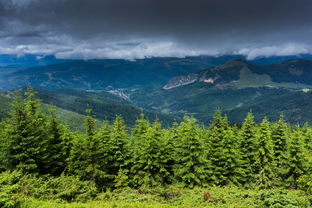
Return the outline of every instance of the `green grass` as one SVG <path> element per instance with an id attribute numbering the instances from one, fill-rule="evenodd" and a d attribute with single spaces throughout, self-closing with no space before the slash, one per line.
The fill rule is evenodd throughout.
<path id="1" fill-rule="evenodd" d="M 91 208 L 95 207 L 100 208 L 151 208 L 169 208 L 173 207 L 180 208 L 197 208 L 201 207 L 206 208 L 248 208 L 267 207 L 282 208 L 287 207 L 292 208 L 299 207 L 306 208 L 311 207 L 311 196 L 307 196 L 304 192 L 300 191 L 284 190 L 277 189 L 269 190 L 246 190 L 236 187 L 213 187 L 205 189 L 183 189 L 168 187 L 167 189 L 143 190 L 140 191 L 131 189 L 117 190 L 110 192 L 100 194 L 95 200 L 83 203 L 71 203 L 47 201 L 41 201 L 30 198 L 25 200 L 22 207 L 33 208 L 82 208 Z M 206 200 L 204 198 L 204 193 L 209 193 L 210 198 Z"/>

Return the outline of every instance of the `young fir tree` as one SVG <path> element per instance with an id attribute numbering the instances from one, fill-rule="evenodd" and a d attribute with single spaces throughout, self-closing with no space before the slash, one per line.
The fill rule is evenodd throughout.
<path id="1" fill-rule="evenodd" d="M 174 122 L 171 127 L 171 128 L 163 130 L 163 136 L 162 141 L 164 142 L 165 152 L 166 150 L 167 163 L 168 167 L 171 167 L 167 169 L 170 173 L 169 172 L 170 176 L 168 179 L 168 183 L 173 183 L 178 182 L 174 180 L 176 179 L 174 176 L 174 168 L 173 168 L 175 164 L 177 154 L 176 153 L 176 149 L 179 147 L 180 143 L 178 132 L 178 130 L 179 124 L 176 122 Z"/>
<path id="2" fill-rule="evenodd" d="M 125 161 L 127 157 L 126 147 L 127 143 L 127 134 L 125 129 L 124 122 L 120 116 L 116 116 L 112 129 L 111 136 L 106 145 L 106 152 L 105 150 L 106 157 L 105 159 L 108 172 L 107 173 L 112 176 L 117 176 L 119 172 L 120 169 L 125 165 Z"/>
<path id="3" fill-rule="evenodd" d="M 140 141 L 144 139 L 144 136 L 150 126 L 150 125 L 149 121 L 145 119 L 145 116 L 143 112 L 140 115 L 139 119 L 136 120 L 134 128 L 132 130 L 132 141 L 135 146 L 136 141 L 137 143 L 142 142 Z"/>
<path id="4" fill-rule="evenodd" d="M 5 171 L 7 168 L 6 164 L 7 156 L 7 148 L 8 142 L 6 137 L 5 136 L 5 123 L 4 121 L 0 121 L 0 172 Z"/>
<path id="5" fill-rule="evenodd" d="M 55 175 L 59 175 L 65 170 L 66 166 L 66 161 L 69 155 L 69 153 L 67 149 L 66 149 L 69 144 L 65 141 L 64 140 L 64 128 L 59 122 L 56 117 L 55 110 L 56 109 L 51 109 L 51 114 L 47 124 L 47 132 L 49 141 L 48 144 L 48 149 L 47 154 L 49 155 L 48 160 L 49 160 L 47 164 L 46 165 L 46 170 L 47 168 L 49 174 Z"/>
<path id="6" fill-rule="evenodd" d="M 307 122 L 305 123 L 304 124 L 303 128 L 304 140 L 305 148 L 306 148 L 308 152 L 312 153 L 312 129 Z"/>
<path id="7" fill-rule="evenodd" d="M 289 165 L 287 176 L 287 181 L 288 181 L 291 188 L 297 188 L 297 186 L 298 178 L 306 173 L 306 170 L 308 162 L 306 158 L 306 150 L 304 147 L 304 135 L 300 127 L 298 125 L 293 131 L 291 134 L 289 148 L 290 157 L 288 159 L 288 167 Z"/>
<path id="8" fill-rule="evenodd" d="M 229 126 L 226 117 L 222 119 L 221 111 L 217 110 L 214 116 L 213 122 L 209 129 L 208 136 L 209 148 L 208 155 L 208 159 L 210 162 L 210 182 L 217 185 L 225 185 L 231 183 L 238 184 L 242 179 L 243 173 L 241 168 L 241 164 L 240 156 L 238 152 L 238 140 L 235 139 L 233 132 Z"/>
<path id="9" fill-rule="evenodd" d="M 100 140 L 103 145 L 103 155 L 102 168 L 105 172 L 107 174 L 106 177 L 105 182 L 107 187 L 113 187 L 114 185 L 114 183 L 115 175 L 112 175 L 112 172 L 110 168 L 111 166 L 111 159 L 110 161 L 111 155 L 111 149 L 110 144 L 111 146 L 112 132 L 113 128 L 109 121 L 105 120 L 100 128 L 97 133 L 96 136 L 97 139 Z"/>
<path id="10" fill-rule="evenodd" d="M 132 166 L 132 159 L 131 159 L 135 153 L 136 150 L 139 144 L 140 145 L 145 139 L 145 135 L 150 125 L 149 121 L 145 119 L 145 116 L 143 112 L 141 112 L 138 119 L 136 120 L 135 125 L 132 129 L 131 132 L 131 137 L 130 135 L 129 141 L 126 146 L 127 151 L 128 149 L 127 154 L 125 160 L 125 165 L 124 163 L 125 170 L 122 172 L 125 174 L 129 174 L 129 170 Z"/>
<path id="11" fill-rule="evenodd" d="M 133 165 L 131 169 L 131 174 L 133 177 L 133 185 L 136 187 L 144 186 L 153 187 L 161 185 L 168 184 L 170 175 L 170 168 L 169 164 L 170 160 L 170 155 L 168 155 L 167 147 L 165 142 L 164 133 L 159 122 L 156 121 L 152 126 L 148 128 L 146 133 L 144 134 L 145 140 L 138 144 L 134 153 L 132 160 Z"/>
<path id="12" fill-rule="evenodd" d="M 85 134 L 77 136 L 73 142 L 73 146 L 70 153 L 69 162 L 69 170 L 74 173 L 78 175 L 83 179 L 91 180 L 95 182 L 100 190 L 103 189 L 105 179 L 107 175 L 105 171 L 103 171 L 104 165 L 103 166 L 104 158 L 104 153 L 105 151 L 103 142 L 99 138 L 94 135 L 96 134 L 95 127 L 95 121 L 91 115 L 91 110 L 87 109 L 86 124 L 87 129 Z"/>
<path id="13" fill-rule="evenodd" d="M 284 121 L 284 117 L 281 114 L 280 118 L 277 123 L 272 124 L 272 131 L 271 135 L 274 146 L 274 158 L 276 166 L 276 171 L 277 175 L 282 182 L 284 180 L 283 179 L 288 171 L 287 168 L 287 162 L 289 158 L 288 144 L 287 137 L 288 137 L 287 132 L 287 125 Z"/>
<path id="14" fill-rule="evenodd" d="M 7 154 L 6 163 L 7 169 L 11 170 L 16 169 L 20 169 L 25 172 L 34 173 L 46 173 L 45 165 L 47 164 L 48 160 L 47 152 L 48 148 L 48 136 L 46 130 L 46 119 L 41 111 L 41 107 L 38 99 L 35 98 L 35 94 L 30 87 L 25 94 L 27 97 L 25 102 L 20 94 L 15 99 L 13 103 L 10 119 L 7 120 L 4 131 L 4 136 L 7 142 L 5 149 Z"/>
<path id="15" fill-rule="evenodd" d="M 257 134 L 258 145 L 257 158 L 256 165 L 257 169 L 256 182 L 259 188 L 264 188 L 264 189 L 273 187 L 274 186 L 276 177 L 275 172 L 275 167 L 276 169 L 274 158 L 274 148 L 271 136 L 270 125 L 270 124 L 266 118 L 265 117 L 259 127 Z"/>
<path id="16" fill-rule="evenodd" d="M 253 181 L 254 174 L 256 173 L 255 162 L 256 164 L 257 156 L 256 154 L 257 150 L 257 146 L 256 129 L 254 121 L 254 117 L 252 113 L 250 112 L 249 112 L 246 117 L 242 125 L 240 133 L 241 140 L 240 145 L 240 151 L 242 158 L 242 167 L 244 171 L 245 175 L 244 179 L 245 177 L 244 183 L 249 183 Z"/>
<path id="17" fill-rule="evenodd" d="M 196 186 L 204 186 L 207 179 L 205 168 L 207 167 L 207 161 L 205 158 L 203 147 L 202 139 L 199 134 L 195 119 L 187 117 L 184 117 L 184 121 L 180 124 L 177 130 L 178 142 L 177 140 L 176 147 L 175 164 L 174 171 L 175 177 L 179 183 L 186 187 L 192 188 Z"/>

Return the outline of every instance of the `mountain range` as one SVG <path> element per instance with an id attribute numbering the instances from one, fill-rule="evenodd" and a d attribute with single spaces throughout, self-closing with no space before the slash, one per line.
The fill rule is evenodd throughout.
<path id="1" fill-rule="evenodd" d="M 242 121 L 249 110 L 255 114 L 256 121 L 265 116 L 272 120 L 276 120 L 281 113 L 285 113 L 285 119 L 291 123 L 312 122 L 312 112 L 309 107 L 312 103 L 312 56 L 307 55 L 302 56 L 277 57 L 263 58 L 250 61 L 241 56 L 224 56 L 216 57 L 204 56 L 180 58 L 149 58 L 137 60 L 59 60 L 54 57 L 42 57 L 38 58 L 30 57 L 17 61 L 3 61 L 9 58 L 0 55 L 0 88 L 3 92 L 0 98 L 2 109 L 6 109 L 10 99 L 8 95 L 12 89 L 22 89 L 26 86 L 31 85 L 38 91 L 38 96 L 47 105 L 55 105 L 58 109 L 83 115 L 87 107 L 91 107 L 98 120 L 106 119 L 112 120 L 116 114 L 122 115 L 129 125 L 133 125 L 142 109 L 150 120 L 158 119 L 167 124 L 172 123 L 175 119 L 179 120 L 184 115 L 192 115 L 201 122 L 208 124 L 216 108 L 221 108 L 228 116 L 230 121 L 234 123 Z M 0 112 L 4 115 L 5 110 Z"/>

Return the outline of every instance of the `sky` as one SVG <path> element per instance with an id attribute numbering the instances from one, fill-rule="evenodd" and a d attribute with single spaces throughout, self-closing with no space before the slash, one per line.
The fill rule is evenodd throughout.
<path id="1" fill-rule="evenodd" d="M 148 57 L 178 57 L 202 55 L 209 55 L 218 56 L 228 54 L 237 54 L 244 55 L 249 59 L 260 57 L 305 54 L 312 54 L 312 0 L 0 0 L 0 54 L 31 54 L 54 55 L 58 58 L 87 59 L 107 58 L 138 59 Z"/>

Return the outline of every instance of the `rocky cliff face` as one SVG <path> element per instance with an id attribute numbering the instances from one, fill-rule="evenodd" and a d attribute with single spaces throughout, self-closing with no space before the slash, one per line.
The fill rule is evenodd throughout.
<path id="1" fill-rule="evenodd" d="M 179 76 L 175 77 L 170 80 L 169 81 L 163 88 L 163 89 L 167 90 L 182 86 L 190 84 L 195 82 L 198 81 L 198 74 L 193 73 L 183 76 Z"/>
<path id="2" fill-rule="evenodd" d="M 167 90 L 178 87 L 191 84 L 197 82 L 203 82 L 209 84 L 215 85 L 216 84 L 222 84 L 229 83 L 234 80 L 238 80 L 240 71 L 242 68 L 247 66 L 247 64 L 243 61 L 231 60 L 233 61 L 229 61 L 223 65 L 203 70 L 196 73 L 192 73 L 187 75 L 174 77 L 162 88 L 166 90 Z"/>

